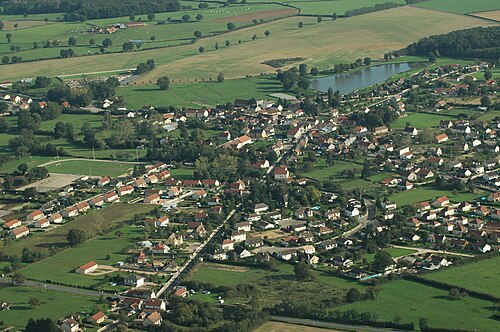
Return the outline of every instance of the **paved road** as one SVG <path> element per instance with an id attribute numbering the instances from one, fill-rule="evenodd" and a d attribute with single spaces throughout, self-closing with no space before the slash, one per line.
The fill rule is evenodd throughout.
<path id="1" fill-rule="evenodd" d="M 364 228 L 371 222 L 375 220 L 374 217 L 375 217 L 374 200 L 364 199 L 364 202 L 367 210 L 367 214 L 358 218 L 359 224 L 350 230 L 347 231 L 338 236 L 337 236 L 333 239 L 336 239 L 340 237 L 348 237 L 358 232 Z"/>
<path id="2" fill-rule="evenodd" d="M 418 251 L 414 254 L 418 254 L 420 255 L 430 253 L 453 255 L 465 257 L 474 257 L 474 255 L 468 254 L 459 253 L 451 252 L 443 250 L 435 250 L 423 248 L 415 247 L 404 246 L 392 245 L 392 247 L 400 249 L 408 249 Z"/>
<path id="3" fill-rule="evenodd" d="M 99 297 L 104 294 L 105 295 L 109 295 L 109 294 L 96 291 L 88 290 L 65 286 L 39 282 L 35 281 L 27 280 L 21 285 L 24 286 L 32 287 L 46 290 L 50 290 L 79 295 L 95 297 Z M 0 277 L 0 283 L 7 284 L 12 283 L 11 278 L 4 277 Z"/>
<path id="4" fill-rule="evenodd" d="M 396 331 L 396 330 L 380 328 L 364 326 L 356 325 L 349 325 L 337 323 L 320 321 L 314 320 L 297 318 L 278 316 L 270 316 L 271 320 L 293 324 L 312 326 L 317 327 L 334 329 L 344 331 L 350 331 L 373 332 L 379 332 Z"/>

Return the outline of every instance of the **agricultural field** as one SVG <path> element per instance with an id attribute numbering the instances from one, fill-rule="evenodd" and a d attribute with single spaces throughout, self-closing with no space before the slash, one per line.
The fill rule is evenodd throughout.
<path id="1" fill-rule="evenodd" d="M 62 160 L 60 161 L 54 162 L 46 166 L 49 172 L 53 173 L 70 174 L 94 176 L 108 176 L 113 178 L 127 173 L 133 166 L 133 164 L 129 163 L 110 161 L 111 162 L 103 161 L 75 160 L 70 160 L 66 161 Z"/>
<path id="2" fill-rule="evenodd" d="M 441 270 L 436 272 L 426 274 L 423 276 L 427 279 L 440 281 L 468 289 L 484 293 L 487 293 L 500 298 L 500 289 L 494 285 L 500 285 L 500 271 L 498 267 L 500 266 L 500 257 L 499 256 L 473 263 Z"/>
<path id="3" fill-rule="evenodd" d="M 33 288 L 16 286 L 12 287 L 0 288 L 0 298 L 12 305 L 10 310 L 2 311 L 1 319 L 4 323 L 4 327 L 13 326 L 15 331 L 24 329 L 29 318 L 37 319 L 42 318 L 50 318 L 55 321 L 63 317 L 72 313 L 82 313 L 80 312 L 90 313 L 94 311 L 93 307 L 99 305 L 97 299 L 90 297 L 59 292 L 48 290 L 44 290 Z M 30 298 L 37 298 L 40 302 L 40 306 L 33 308 L 28 303 Z"/>
<path id="4" fill-rule="evenodd" d="M 290 324 L 281 322 L 269 321 L 264 324 L 255 330 L 254 332 L 332 332 L 335 330 L 330 329 L 313 327 L 309 326 Z"/>
<path id="5" fill-rule="evenodd" d="M 156 81 L 157 77 L 166 75 L 175 80 L 208 80 L 223 71 L 227 79 L 274 72 L 274 69 L 261 63 L 267 60 L 284 58 L 303 57 L 309 65 L 321 68 L 329 68 L 336 62 L 351 62 L 357 58 L 368 56 L 375 59 L 380 58 L 386 52 L 401 48 L 425 36 L 478 26 L 490 26 L 496 24 L 478 18 L 457 16 L 452 14 L 413 7 L 406 7 L 387 10 L 340 20 L 317 23 L 315 18 L 299 17 L 288 18 L 242 29 L 218 36 L 203 38 L 193 45 L 176 46 L 166 49 L 145 50 L 136 52 L 47 60 L 37 62 L 0 66 L 0 78 L 11 79 L 29 76 L 44 75 L 55 76 L 63 74 L 75 74 L 92 71 L 106 71 L 133 68 L 140 62 L 152 58 L 158 65 L 156 69 L 137 80 L 136 84 L 148 84 Z M 300 21 L 304 21 L 304 28 L 300 30 L 297 26 Z M 200 54 L 198 50 L 200 46 L 205 48 L 205 53 Z M 267 37 L 263 36 L 266 29 L 272 33 Z M 215 43 L 219 44 L 219 49 L 215 51 Z M 224 46 L 226 41 L 230 43 L 229 47 Z M 254 33 L 257 38 L 252 40 Z"/>
<path id="6" fill-rule="evenodd" d="M 342 306 L 334 309 L 342 310 L 355 309 L 360 312 L 370 312 L 379 314 L 379 320 L 392 320 L 396 317 L 400 317 L 402 322 L 412 321 L 417 327 L 419 318 L 423 317 L 428 319 L 429 323 L 432 327 L 439 327 L 453 329 L 484 331 L 489 331 L 493 332 L 498 330 L 498 322 L 491 318 L 493 306 L 491 302 L 471 297 L 466 297 L 462 300 L 454 300 L 449 297 L 447 291 L 406 280 L 398 280 L 381 285 L 382 290 L 379 294 L 378 299 L 373 301 L 362 301 Z"/>
<path id="7" fill-rule="evenodd" d="M 232 102 L 236 99 L 248 99 L 252 98 L 261 99 L 275 99 L 269 95 L 283 91 L 281 83 L 272 77 L 260 77 L 230 80 L 226 80 L 220 83 L 215 81 L 215 75 L 212 82 L 178 83 L 171 84 L 169 90 L 165 91 L 159 89 L 156 85 L 134 86 L 121 87 L 117 91 L 117 95 L 123 95 L 127 106 L 132 109 L 137 109 L 146 105 L 144 104 L 163 106 L 174 105 L 177 107 L 182 107 L 199 108 Z"/>
<path id="8" fill-rule="evenodd" d="M 493 10 L 495 11 L 490 11 L 474 13 L 473 16 L 483 18 L 500 22 L 500 10 Z"/>
<path id="9" fill-rule="evenodd" d="M 14 241 L 0 248 L 0 252 L 6 254 L 11 255 L 15 254 L 19 255 L 25 247 L 33 250 L 37 250 L 45 254 L 49 252 L 50 247 L 66 246 L 68 243 L 66 239 L 67 234 L 71 229 L 76 228 L 81 229 L 85 231 L 90 230 L 94 231 L 97 230 L 104 232 L 114 226 L 132 219 L 135 214 L 147 213 L 153 210 L 153 206 L 141 204 L 129 204 L 117 203 L 101 209 L 92 209 L 86 214 L 78 217 L 71 221 L 52 230 L 44 232 L 39 232 L 35 233 L 29 237 L 20 240 Z M 102 254 L 105 256 L 108 252 Z"/>
<path id="10" fill-rule="evenodd" d="M 384 3 L 379 0 L 327 0 L 325 1 L 299 1 L 291 3 L 293 6 L 301 9 L 301 14 L 328 15 L 332 15 L 334 12 L 338 15 L 344 15 L 346 11 L 351 10 L 358 9 L 364 7 L 372 7 L 377 4 Z M 400 4 L 405 4 L 405 0 L 394 0 L 393 2 Z"/>
<path id="11" fill-rule="evenodd" d="M 448 196 L 450 200 L 454 202 L 471 201 L 480 198 L 485 193 L 481 191 L 476 191 L 475 193 L 465 192 L 461 192 L 454 196 L 451 191 L 435 189 L 432 187 L 419 187 L 411 190 L 398 192 L 393 194 L 389 196 L 389 200 L 396 202 L 399 207 L 411 204 L 419 203 L 419 202 L 431 200 L 441 196 Z"/>
<path id="12" fill-rule="evenodd" d="M 438 114 L 418 113 L 407 113 L 407 117 L 401 117 L 399 118 L 391 124 L 391 128 L 396 129 L 403 129 L 406 127 L 406 123 L 410 123 L 410 124 L 418 129 L 428 128 L 433 127 L 439 127 L 440 121 L 443 120 L 450 120 L 452 121 L 456 119 L 450 116 Z"/>
<path id="13" fill-rule="evenodd" d="M 496 10 L 500 9 L 500 2 L 496 0 L 482 0 L 478 1 L 464 0 L 429 0 L 414 5 L 414 6 L 442 11 L 450 12 L 459 14 L 463 14 L 479 12 L 487 11 Z"/>
<path id="14" fill-rule="evenodd" d="M 73 271 L 78 267 L 91 261 L 95 261 L 100 265 L 111 266 L 120 261 L 125 261 L 129 255 L 120 253 L 123 249 L 134 244 L 140 240 L 144 229 L 130 226 L 119 229 L 123 234 L 120 238 L 116 237 L 113 232 L 102 236 L 99 236 L 76 247 L 66 250 L 37 263 L 33 264 L 22 270 L 22 274 L 30 279 L 41 280 L 48 280 L 62 283 L 68 285 L 79 285 L 91 287 L 94 286 L 109 276 L 108 274 L 96 275 L 87 275 L 77 274 Z M 105 259 L 108 254 L 111 259 Z"/>

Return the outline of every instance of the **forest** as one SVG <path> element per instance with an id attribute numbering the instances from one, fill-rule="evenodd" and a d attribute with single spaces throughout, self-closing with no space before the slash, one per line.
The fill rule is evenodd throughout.
<path id="1" fill-rule="evenodd" d="M 159 12 L 177 11 L 182 8 L 178 0 L 81 0 L 30 0 L 26 1 L 12 0 L 2 1 L 3 14 L 24 14 L 66 13 L 65 18 L 66 21 L 84 21 L 88 19 L 97 19 L 124 16 L 144 14 Z"/>
<path id="2" fill-rule="evenodd" d="M 437 53 L 436 56 L 455 57 L 462 57 L 486 59 L 498 59 L 500 55 L 500 26 L 484 28 L 476 28 L 454 31 L 447 34 L 431 36 L 421 39 L 417 42 L 412 44 L 407 47 L 407 51 L 409 55 L 427 55 L 431 52 Z"/>

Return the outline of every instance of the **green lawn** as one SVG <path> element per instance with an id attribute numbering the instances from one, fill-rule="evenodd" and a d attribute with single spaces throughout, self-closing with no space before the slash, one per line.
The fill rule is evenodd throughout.
<path id="1" fill-rule="evenodd" d="M 480 292 L 487 293 L 500 298 L 500 288 L 496 286 L 500 285 L 500 255 L 489 259 L 482 260 L 478 262 L 455 267 L 447 268 L 436 272 L 425 274 L 424 277 L 428 279 L 435 280 L 455 285 Z"/>
<path id="2" fill-rule="evenodd" d="M 55 119 L 46 121 L 42 121 L 40 124 L 40 130 L 47 131 L 53 131 L 54 127 L 55 127 L 56 123 L 60 122 L 67 123 L 71 123 L 76 133 L 80 132 L 80 130 L 84 123 L 89 123 L 91 127 L 96 128 L 100 128 L 102 125 L 103 116 L 94 114 L 62 114 Z"/>
<path id="3" fill-rule="evenodd" d="M 85 230 L 100 230 L 104 232 L 115 225 L 119 224 L 132 219 L 135 214 L 146 213 L 153 209 L 151 205 L 118 203 L 101 209 L 91 209 L 87 214 L 82 215 L 71 221 L 53 230 L 46 232 L 38 232 L 26 238 L 14 241 L 0 248 L 0 252 L 10 255 L 20 255 L 24 247 L 37 250 L 48 254 L 50 247 L 65 246 L 68 244 L 66 237 L 69 230 L 75 228 Z"/>
<path id="4" fill-rule="evenodd" d="M 118 238 L 112 233 L 97 237 L 78 246 L 57 254 L 40 262 L 33 264 L 21 271 L 27 278 L 39 280 L 49 280 L 71 285 L 77 285 L 92 286 L 101 281 L 110 275 L 92 276 L 73 273 L 76 268 L 91 261 L 94 261 L 102 265 L 112 265 L 120 261 L 125 261 L 129 255 L 121 253 L 123 249 L 138 242 L 143 234 L 143 229 L 129 226 L 119 229 L 124 233 L 122 237 Z M 106 255 L 110 255 L 110 260 L 106 259 Z"/>
<path id="5" fill-rule="evenodd" d="M 443 196 L 448 196 L 451 201 L 456 202 L 469 201 L 480 198 L 484 193 L 477 191 L 476 193 L 462 192 L 457 195 L 453 195 L 451 191 L 435 189 L 431 187 L 421 187 L 410 190 L 398 192 L 393 194 L 389 196 L 389 200 L 396 202 L 398 207 L 401 207 L 406 205 L 418 203 L 424 201 L 430 201 L 438 197 Z"/>
<path id="6" fill-rule="evenodd" d="M 453 121 L 456 118 L 449 116 L 437 114 L 417 113 L 408 113 L 407 117 L 401 117 L 391 124 L 391 128 L 398 129 L 402 129 L 406 127 L 406 123 L 410 123 L 413 126 L 419 129 L 434 127 L 439 126 L 441 120 L 449 120 Z"/>
<path id="7" fill-rule="evenodd" d="M 62 161 L 46 166 L 49 172 L 67 174 L 87 175 L 94 176 L 103 176 L 116 177 L 123 174 L 127 173 L 133 166 L 132 164 L 119 162 L 112 162 L 92 161 L 83 160 L 79 161 Z"/>
<path id="8" fill-rule="evenodd" d="M 387 252 L 394 258 L 413 254 L 413 253 L 417 252 L 416 250 L 408 249 L 395 248 L 389 247 L 391 248 L 384 248 L 383 250 Z M 375 254 L 371 254 L 367 253 L 362 257 L 365 258 L 369 261 L 373 261 Z"/>
<path id="9" fill-rule="evenodd" d="M 326 166 L 324 158 L 320 158 L 315 162 L 313 170 L 303 173 L 301 175 L 315 179 L 319 181 L 325 181 L 332 177 L 337 180 L 340 179 L 344 180 L 346 179 L 341 173 L 346 170 L 350 169 L 354 169 L 358 174 L 362 168 L 362 165 L 356 163 L 344 161 L 335 161 L 334 166 Z"/>
<path id="10" fill-rule="evenodd" d="M 419 7 L 432 9 L 451 12 L 461 14 L 478 12 L 483 11 L 495 10 L 500 9 L 500 2 L 497 0 L 482 0 L 478 1 L 472 0 L 431 0 L 427 1 L 421 2 L 415 5 Z"/>
<path id="11" fill-rule="evenodd" d="M 92 307 L 98 304 L 97 299 L 80 295 L 75 295 L 71 294 L 25 287 L 17 287 L 0 288 L 0 298 L 4 301 L 11 303 L 11 308 L 7 311 L 2 311 L 0 320 L 4 321 L 4 327 L 15 326 L 16 331 L 24 328 L 29 318 L 39 319 L 40 318 L 50 318 L 56 321 L 63 317 L 73 313 L 92 313 Z M 41 305 L 33 309 L 28 303 L 30 298 L 36 298 L 40 300 Z"/>
<path id="12" fill-rule="evenodd" d="M 418 328 L 419 317 L 427 318 L 431 326 L 452 329 L 498 332 L 499 323 L 491 318 L 493 306 L 491 302 L 467 296 L 464 300 L 450 300 L 447 291 L 423 285 L 419 283 L 403 280 L 398 280 L 381 285 L 382 290 L 377 300 L 359 302 L 335 308 L 339 310 L 355 309 L 361 312 L 370 312 L 379 314 L 379 320 L 392 320 L 396 317 L 400 317 L 403 322 L 413 321 Z"/>
<path id="13" fill-rule="evenodd" d="M 175 169 L 170 169 L 169 171 L 170 173 L 172 178 L 183 180 L 184 179 L 193 179 L 193 175 L 194 169 L 184 168 L 177 168 Z"/>
<path id="14" fill-rule="evenodd" d="M 147 105 L 162 106 L 166 106 L 173 105 L 177 107 L 181 107 L 202 108 L 206 106 L 215 106 L 218 104 L 224 104 L 228 102 L 234 102 L 235 99 L 248 99 L 252 98 L 261 99 L 275 99 L 270 96 L 272 93 L 283 92 L 282 84 L 273 77 L 259 77 L 243 79 L 227 80 L 221 83 L 215 82 L 215 75 L 212 82 L 180 83 L 175 83 L 171 84 L 169 90 L 165 91 L 161 90 L 155 85 L 121 87 L 117 91 L 117 95 L 123 95 L 125 99 L 126 104 L 129 108 L 136 109 Z"/>

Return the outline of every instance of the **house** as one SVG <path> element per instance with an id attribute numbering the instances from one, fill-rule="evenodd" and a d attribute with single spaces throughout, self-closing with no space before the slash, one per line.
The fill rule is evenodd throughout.
<path id="1" fill-rule="evenodd" d="M 88 202 L 84 201 L 83 201 L 76 204 L 76 209 L 77 209 L 79 213 L 85 212 L 90 209 L 90 206 Z"/>
<path id="2" fill-rule="evenodd" d="M 252 228 L 250 222 L 238 222 L 240 223 L 236 223 L 235 228 L 239 231 L 250 232 Z"/>
<path id="3" fill-rule="evenodd" d="M 182 190 L 178 187 L 174 186 L 172 187 L 171 187 L 167 193 L 168 197 L 172 198 L 177 197 L 179 196 Z"/>
<path id="4" fill-rule="evenodd" d="M 183 236 L 180 234 L 178 234 L 172 233 L 167 239 L 166 243 L 172 246 L 177 247 L 183 244 Z"/>
<path id="5" fill-rule="evenodd" d="M 348 268 L 350 267 L 355 263 L 350 259 L 342 257 L 335 257 L 330 260 L 330 263 L 335 266 L 337 266 L 343 268 Z"/>
<path id="6" fill-rule="evenodd" d="M 177 297 L 185 297 L 189 296 L 189 292 L 185 287 L 181 286 L 175 291 L 174 296 Z"/>
<path id="7" fill-rule="evenodd" d="M 134 187 L 130 185 L 126 185 L 128 186 L 125 186 L 118 188 L 117 192 L 120 197 L 125 195 L 129 195 L 129 194 L 133 193 L 134 189 Z"/>
<path id="8" fill-rule="evenodd" d="M 299 208 L 294 212 L 294 216 L 299 219 L 303 219 L 313 217 L 314 215 L 314 211 L 310 209 L 303 208 Z"/>
<path id="9" fill-rule="evenodd" d="M 442 197 L 438 197 L 432 204 L 432 206 L 437 208 L 446 206 L 450 204 L 449 198 L 446 196 L 440 196 Z"/>
<path id="10" fill-rule="evenodd" d="M 98 187 L 103 187 L 107 185 L 111 182 L 111 179 L 107 176 L 105 176 L 100 179 L 99 179 L 97 183 Z"/>
<path id="11" fill-rule="evenodd" d="M 418 229 L 420 227 L 421 223 L 417 218 L 412 217 L 407 220 L 406 225 L 411 228 Z"/>
<path id="12" fill-rule="evenodd" d="M 438 135 L 434 138 L 434 142 L 436 143 L 440 143 L 447 142 L 449 138 L 448 137 L 445 133 L 443 133 Z"/>
<path id="13" fill-rule="evenodd" d="M 13 220 L 8 221 L 4 223 L 3 228 L 6 229 L 11 230 L 22 225 L 22 223 L 21 221 L 17 219 L 13 219 Z"/>
<path id="14" fill-rule="evenodd" d="M 71 317 L 63 320 L 60 326 L 59 326 L 62 331 L 67 332 L 76 332 L 80 330 L 79 323 L 72 317 Z"/>
<path id="15" fill-rule="evenodd" d="M 278 257 L 283 260 L 287 261 L 291 260 L 295 255 L 296 257 L 296 251 L 292 249 L 288 249 L 290 250 L 284 250 L 278 253 Z"/>
<path id="16" fill-rule="evenodd" d="M 201 189 L 202 190 L 195 191 L 191 197 L 191 199 L 195 200 L 199 200 L 199 199 L 207 197 L 207 192 L 205 190 Z"/>
<path id="17" fill-rule="evenodd" d="M 304 246 L 300 249 L 306 254 L 314 254 L 316 252 L 314 246 L 310 245 L 305 245 L 307 246 Z"/>
<path id="18" fill-rule="evenodd" d="M 144 327 L 156 326 L 160 326 L 162 322 L 162 318 L 160 314 L 157 312 L 152 312 L 149 316 L 144 319 L 143 324 Z"/>
<path id="19" fill-rule="evenodd" d="M 258 203 L 253 206 L 253 212 L 258 213 L 260 213 L 268 211 L 269 207 L 267 204 L 262 203 Z"/>
<path id="20" fill-rule="evenodd" d="M 234 248 L 235 241 L 228 239 L 224 239 L 222 242 L 221 246 L 222 250 L 226 251 L 230 251 L 235 249 Z"/>
<path id="21" fill-rule="evenodd" d="M 153 255 L 154 254 L 167 254 L 170 250 L 170 248 L 165 244 L 161 242 L 157 244 L 152 248 Z"/>
<path id="22" fill-rule="evenodd" d="M 256 248 L 260 247 L 264 245 L 264 242 L 262 238 L 260 237 L 253 237 L 251 238 L 250 238 L 245 241 L 245 245 L 249 248 Z"/>
<path id="23" fill-rule="evenodd" d="M 208 218 L 208 214 L 204 211 L 199 211 L 194 213 L 194 220 L 198 222 L 202 222 L 207 220 Z"/>
<path id="24" fill-rule="evenodd" d="M 98 312 L 90 317 L 89 317 L 87 321 L 92 324 L 95 325 L 101 324 L 103 322 L 107 319 L 107 316 L 101 311 Z"/>
<path id="25" fill-rule="evenodd" d="M 245 241 L 247 238 L 247 236 L 245 232 L 244 231 L 240 231 L 236 230 L 231 233 L 230 239 L 237 243 Z"/>
<path id="26" fill-rule="evenodd" d="M 164 300 L 156 298 L 152 299 L 149 299 L 144 302 L 144 309 L 148 311 L 155 311 L 159 312 L 167 310 L 166 309 L 166 303 Z"/>
<path id="27" fill-rule="evenodd" d="M 51 214 L 49 218 L 48 217 L 49 222 L 54 223 L 61 223 L 63 222 L 63 218 L 61 214 L 59 213 L 54 213 L 52 214 Z"/>
<path id="28" fill-rule="evenodd" d="M 319 244 L 320 248 L 324 249 L 325 250 L 331 250 L 337 247 L 337 242 L 335 240 L 331 239 L 332 240 L 327 240 L 323 241 Z"/>
<path id="29" fill-rule="evenodd" d="M 347 217 L 355 217 L 359 216 L 360 212 L 358 208 L 354 206 L 348 206 L 344 211 Z"/>
<path id="30" fill-rule="evenodd" d="M 91 262 L 85 264 L 79 267 L 75 270 L 76 273 L 81 274 L 87 274 L 97 269 L 98 269 L 99 265 L 95 262 L 91 261 Z"/>
<path id="31" fill-rule="evenodd" d="M 127 296 L 132 297 L 144 299 L 148 299 L 157 298 L 155 291 L 151 290 L 132 289 L 127 292 Z"/>
<path id="32" fill-rule="evenodd" d="M 119 201 L 119 197 L 115 191 L 113 191 L 105 194 L 104 197 L 105 202 L 110 203 L 118 202 Z"/>
<path id="33" fill-rule="evenodd" d="M 95 198 L 91 200 L 90 200 L 89 204 L 94 207 L 102 207 L 104 204 L 104 199 L 101 195 L 100 197 Z"/>
<path id="34" fill-rule="evenodd" d="M 27 215 L 27 221 L 32 222 L 36 221 L 40 219 L 45 218 L 45 216 L 43 212 L 39 210 L 36 210 Z"/>
<path id="35" fill-rule="evenodd" d="M 13 229 L 9 232 L 9 236 L 14 238 L 17 239 L 21 238 L 22 237 L 27 236 L 30 232 L 27 226 L 21 226 Z"/>
<path id="36" fill-rule="evenodd" d="M 145 179 L 143 178 L 139 178 L 134 181 L 134 186 L 138 188 L 143 188 L 147 187 L 147 183 Z"/>
<path id="37" fill-rule="evenodd" d="M 161 199 L 160 195 L 156 194 L 152 194 L 144 198 L 144 203 L 149 204 L 159 204 L 161 200 Z"/>
<path id="38" fill-rule="evenodd" d="M 65 208 L 62 212 L 62 216 L 66 218 L 70 218 L 78 216 L 79 213 L 77 208 L 73 206 L 72 206 Z"/>
<path id="39" fill-rule="evenodd" d="M 492 193 L 487 197 L 489 198 L 487 198 L 489 202 L 496 202 L 500 201 L 500 192 L 494 192 L 496 193 Z"/>
<path id="40" fill-rule="evenodd" d="M 253 254 L 248 250 L 242 247 L 239 247 L 234 250 L 234 251 L 236 255 L 240 258 L 245 258 L 253 256 Z"/>
<path id="41" fill-rule="evenodd" d="M 136 274 L 131 274 L 124 278 L 124 283 L 126 286 L 130 286 L 137 287 L 142 286 L 145 282 L 145 278 Z"/>
<path id="42" fill-rule="evenodd" d="M 376 135 L 380 135 L 387 134 L 389 131 L 388 127 L 384 126 L 382 126 L 374 128 L 374 134 Z"/>
<path id="43" fill-rule="evenodd" d="M 45 228 L 49 226 L 50 224 L 49 220 L 45 218 L 44 218 L 35 222 L 33 225 L 36 228 Z"/>
<path id="44" fill-rule="evenodd" d="M 290 174 L 286 166 L 276 166 L 274 170 L 274 176 L 275 180 L 285 180 L 289 178 Z"/>

